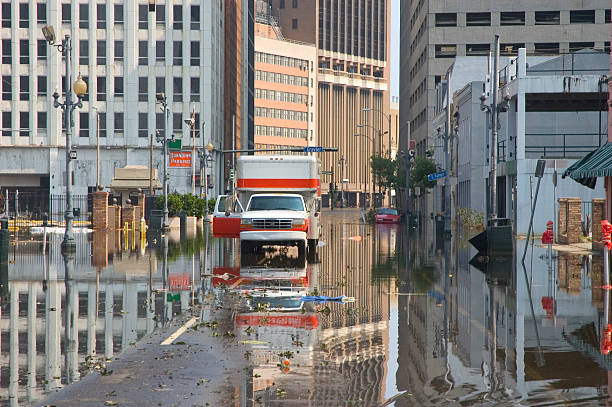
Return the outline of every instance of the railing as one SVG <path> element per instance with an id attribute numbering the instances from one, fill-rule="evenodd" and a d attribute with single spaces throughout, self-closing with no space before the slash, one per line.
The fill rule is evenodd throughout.
<path id="1" fill-rule="evenodd" d="M 585 60 L 584 55 L 600 55 L 604 54 L 603 52 L 593 51 L 583 51 L 578 53 L 579 58 L 577 61 L 575 58 L 576 53 L 555 53 L 537 52 L 532 55 L 542 56 L 546 55 L 563 56 L 560 60 L 561 64 L 560 70 L 558 67 L 559 62 L 551 62 L 551 66 L 554 66 L 555 68 L 546 69 L 538 66 L 531 68 L 527 68 L 527 74 L 539 73 L 558 74 L 568 74 L 572 75 L 579 74 L 590 74 L 599 73 L 603 75 L 608 73 L 608 68 L 592 68 L 589 60 Z"/>
<path id="2" fill-rule="evenodd" d="M 592 141 L 596 138 L 600 139 L 601 135 L 597 133 L 568 133 L 564 134 L 536 133 L 525 133 L 526 142 L 533 141 L 534 138 L 542 137 L 546 139 L 542 142 L 531 144 L 526 144 L 525 149 L 525 153 L 528 158 L 581 158 L 588 153 L 598 148 L 600 146 Z M 583 142 L 588 140 L 588 143 Z"/>
<path id="3" fill-rule="evenodd" d="M 0 192 L 0 217 L 8 217 L 11 221 L 13 226 L 22 227 L 38 226 L 42 225 L 43 217 L 45 214 L 50 225 L 63 225 L 66 205 L 66 199 L 65 195 L 50 195 L 45 192 L 28 192 L 6 191 Z M 90 194 L 86 195 L 73 195 L 74 220 L 76 226 L 88 226 L 92 223 L 93 203 L 93 196 Z"/>

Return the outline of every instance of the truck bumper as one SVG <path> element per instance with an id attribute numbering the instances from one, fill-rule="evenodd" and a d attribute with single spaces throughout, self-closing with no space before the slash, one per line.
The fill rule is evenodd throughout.
<path id="1" fill-rule="evenodd" d="M 305 231 L 280 231 L 262 230 L 260 231 L 244 231 L 240 232 L 240 240 L 257 241 L 304 241 L 308 238 Z"/>

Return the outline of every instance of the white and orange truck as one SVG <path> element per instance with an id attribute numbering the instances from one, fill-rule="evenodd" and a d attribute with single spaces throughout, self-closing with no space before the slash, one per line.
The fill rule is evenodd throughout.
<path id="1" fill-rule="evenodd" d="M 213 221 L 214 235 L 240 237 L 242 253 L 252 250 L 263 244 L 274 244 L 297 247 L 299 253 L 315 252 L 320 235 L 321 193 L 321 161 L 313 156 L 285 155 L 254 155 L 238 157 L 237 164 L 236 197 L 222 196 L 218 199 Z"/>

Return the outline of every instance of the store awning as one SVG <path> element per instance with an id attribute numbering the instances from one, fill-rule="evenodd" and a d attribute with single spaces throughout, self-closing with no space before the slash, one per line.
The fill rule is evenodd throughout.
<path id="1" fill-rule="evenodd" d="M 597 177 L 612 176 L 612 142 L 607 142 L 606 144 L 588 154 L 565 170 L 561 177 L 564 178 L 568 176 L 574 180 L 592 189 L 595 188 Z"/>

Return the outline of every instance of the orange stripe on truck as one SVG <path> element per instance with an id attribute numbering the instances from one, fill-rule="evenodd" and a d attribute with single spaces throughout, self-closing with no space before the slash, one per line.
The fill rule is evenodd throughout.
<path id="1" fill-rule="evenodd" d="M 320 189 L 320 180 L 315 178 L 316 179 L 254 179 L 242 178 L 237 180 L 237 188 L 259 188 L 278 189 L 282 188 L 293 189 L 308 189 L 306 188 L 316 189 Z"/>

